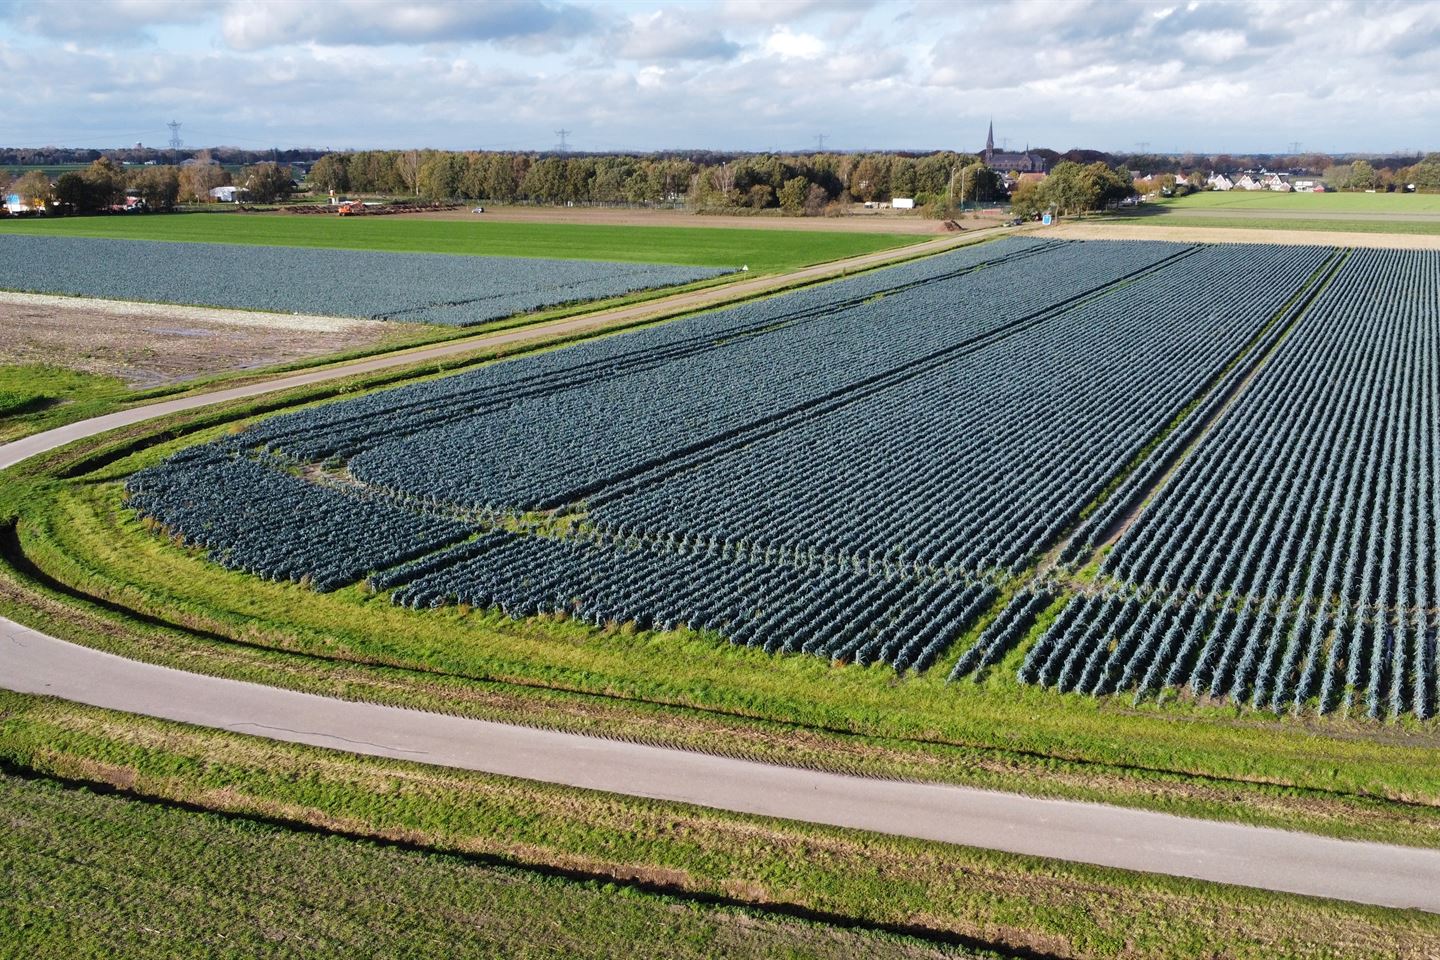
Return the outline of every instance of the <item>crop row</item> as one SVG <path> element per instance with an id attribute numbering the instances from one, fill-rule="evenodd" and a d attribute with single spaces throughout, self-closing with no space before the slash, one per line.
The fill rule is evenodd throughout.
<path id="1" fill-rule="evenodd" d="M 135 504 L 234 566 L 264 573 L 281 568 L 286 543 L 309 541 L 309 517 L 354 514 L 356 560 L 311 573 L 317 585 L 331 586 L 365 577 L 411 606 L 460 601 L 526 613 L 561 610 L 590 621 L 709 627 L 737 643 L 905 667 L 928 667 L 993 598 L 995 580 L 1021 567 L 1077 520 L 1080 510 L 1225 367 L 1325 258 L 1327 252 L 1304 248 L 1008 241 L 653 329 L 281 417 L 132 481 Z M 590 498 L 580 532 L 563 538 L 482 533 L 498 515 L 570 503 Z M 273 514 L 259 534 L 243 537 L 229 518 L 207 526 L 206 513 L 222 514 L 248 495 L 231 485 L 219 496 L 195 497 L 216 469 L 256 481 L 256 498 Z M 251 469 L 311 488 L 292 511 L 274 509 L 275 495 Z M 289 475 L 307 460 L 347 468 L 346 486 L 324 486 Z M 1002 654 L 1034 612 L 1019 612 L 986 638 L 982 656 Z M 416 551 L 408 524 L 420 524 L 435 545 Z"/>
<path id="2" fill-rule="evenodd" d="M 642 628 L 672 629 L 679 625 L 717 632 L 737 644 L 761 648 L 767 652 L 807 653 L 842 662 L 892 664 L 897 670 L 926 669 L 993 598 L 993 586 L 946 579 L 905 577 L 848 565 L 803 566 L 741 550 L 675 551 L 647 545 L 497 534 L 478 554 L 420 576 L 396 592 L 395 602 L 418 608 L 454 603 L 499 608 L 515 618 L 544 613 L 562 613 L 593 624 L 632 623 Z"/>
<path id="3" fill-rule="evenodd" d="M 1112 649 L 1118 688 L 1176 685 L 1277 711 L 1316 698 L 1321 712 L 1362 697 L 1368 714 L 1433 713 L 1435 693 L 1435 612 L 1440 600 L 1440 267 L 1440 254 L 1403 251 L 1358 251 L 1335 275 L 1252 383 L 1111 550 L 1101 571 L 1121 593 L 1108 601 L 1076 600 L 1065 630 L 1057 621 L 1043 646 L 1053 654 L 1033 653 L 1021 675 L 1084 691 L 1115 672 L 1095 673 L 1095 643 Z M 1154 614 L 1129 616 L 1141 602 L 1155 605 Z M 1051 656 L 1067 650 L 1065 664 L 1057 669 Z M 1090 673 L 1072 669 L 1082 659 Z"/>
<path id="4" fill-rule="evenodd" d="M 126 481 L 129 503 L 137 512 L 155 520 L 188 545 L 206 550 L 211 558 L 222 565 L 273 580 L 304 581 L 325 592 L 355 582 L 370 571 L 418 558 L 470 535 L 468 528 L 447 520 L 404 510 L 357 492 L 346 493 L 309 482 L 276 467 L 214 444 L 188 449 L 157 466 L 135 474 Z"/>
<path id="5" fill-rule="evenodd" d="M 1163 270 L 959 357 L 948 358 L 882 391 L 716 455 L 610 501 L 603 492 L 592 502 L 591 519 L 598 529 L 620 536 L 683 534 L 711 541 L 806 546 L 823 553 L 883 560 L 901 567 L 980 577 L 1018 572 L 1079 519 L 1080 511 L 1108 485 L 1161 427 L 1179 414 L 1307 278 L 1326 254 L 1313 248 L 1209 247 L 1168 265 Z"/>
<path id="6" fill-rule="evenodd" d="M 922 380 L 926 364 L 946 361 L 983 345 L 1009 328 L 1185 249 L 1168 244 L 1134 251 L 1122 244 L 1067 244 L 1017 263 L 1004 263 L 939 283 L 904 288 L 830 312 L 822 322 L 784 324 L 759 335 L 727 339 L 702 352 L 511 402 L 501 409 L 396 437 L 363 449 L 348 461 L 352 474 L 365 483 L 399 494 L 429 497 L 470 510 L 547 509 L 575 501 L 647 470 L 793 418 L 807 419 L 816 407 L 899 376 Z M 781 315 L 788 309 L 782 297 L 770 309 Z"/>
<path id="7" fill-rule="evenodd" d="M 764 300 L 615 336 L 590 340 L 559 351 L 533 355 L 426 382 L 371 394 L 339 405 L 313 408 L 268 420 L 244 434 L 247 445 L 272 449 L 303 460 L 346 459 L 390 441 L 433 429 L 470 423 L 482 416 L 500 415 L 520 401 L 586 387 L 685 361 L 787 328 L 833 323 L 837 317 L 875 297 L 951 282 L 972 271 L 1004 263 L 1015 264 L 1054 248 L 1054 243 L 1009 237 L 997 242 L 976 246 Z"/>
<path id="8" fill-rule="evenodd" d="M 543 308 L 619 296 L 642 290 L 678 285 L 725 274 L 723 269 L 615 262 L 492 257 L 54 237 L 0 236 L 0 289 L 277 312 L 349 316 L 465 327 Z"/>

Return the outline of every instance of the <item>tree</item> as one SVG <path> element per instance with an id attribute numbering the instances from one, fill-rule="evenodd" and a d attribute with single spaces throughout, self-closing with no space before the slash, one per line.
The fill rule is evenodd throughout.
<path id="1" fill-rule="evenodd" d="M 1379 181 L 1377 173 L 1370 163 L 1364 160 L 1357 160 L 1352 164 L 1350 176 L 1348 182 L 1348 188 L 1352 190 L 1366 190 L 1375 189 Z"/>
<path id="2" fill-rule="evenodd" d="M 769 207 L 774 197 L 774 190 L 767 184 L 754 184 L 747 192 L 747 201 L 752 208 L 757 210 Z"/>
<path id="3" fill-rule="evenodd" d="M 1016 187 L 1011 196 L 1011 205 L 1014 216 L 1026 219 L 1030 219 L 1042 213 L 1047 205 L 1041 194 L 1040 183 L 1032 180 L 1023 180 Z"/>
<path id="4" fill-rule="evenodd" d="M 41 170 L 31 170 L 19 177 L 9 188 L 10 194 L 17 194 L 26 205 L 37 208 L 45 205 L 52 201 L 54 197 L 51 181 Z"/>
<path id="5" fill-rule="evenodd" d="M 86 212 L 101 210 L 123 201 L 126 188 L 126 176 L 124 170 L 107 157 L 100 157 L 75 175 L 79 182 L 68 178 L 65 187 L 65 202 L 77 211 Z"/>
<path id="6" fill-rule="evenodd" d="M 803 212 L 810 186 L 809 180 L 803 176 L 797 176 L 785 181 L 778 192 L 778 199 L 781 209 L 790 215 L 797 215 Z"/>
<path id="7" fill-rule="evenodd" d="M 182 164 L 179 173 L 179 191 L 181 199 L 203 202 L 210 201 L 210 189 L 231 184 L 231 178 L 229 172 L 206 154 L 201 154 L 192 161 Z"/>
<path id="8" fill-rule="evenodd" d="M 71 171 L 62 174 L 56 181 L 53 190 L 54 200 L 68 212 L 80 212 L 88 209 L 90 193 L 84 178 L 77 172 Z"/>
<path id="9" fill-rule="evenodd" d="M 288 197 L 294 188 L 292 176 L 290 168 L 273 162 L 263 162 L 242 169 L 241 182 L 253 201 L 264 203 L 271 203 Z"/>
<path id="10" fill-rule="evenodd" d="M 957 174 L 955 186 L 955 199 L 968 202 L 976 202 L 989 200 L 996 196 L 1000 189 L 1000 175 L 977 159 L 975 162 L 963 166 Z"/>
<path id="11" fill-rule="evenodd" d="M 817 216 L 824 212 L 825 207 L 830 199 L 830 194 L 820 183 L 812 183 L 807 190 L 804 203 L 804 213 L 808 216 Z"/>
<path id="12" fill-rule="evenodd" d="M 463 158 L 455 154 L 440 152 L 432 152 L 425 157 L 418 171 L 415 188 L 416 194 L 432 200 L 444 200 L 459 196 L 464 162 Z"/>
<path id="13" fill-rule="evenodd" d="M 311 168 L 309 179 L 312 188 L 318 191 L 342 193 L 349 189 L 349 176 L 345 156 L 340 154 L 328 154 L 318 159 Z"/>
<path id="14" fill-rule="evenodd" d="M 401 184 L 415 195 L 419 196 L 419 176 L 422 160 L 420 151 L 412 150 L 401 153 L 396 157 L 394 167 Z"/>
<path id="15" fill-rule="evenodd" d="M 159 211 L 170 211 L 175 205 L 180 191 L 179 174 L 174 166 L 143 166 L 129 176 L 129 189 L 144 200 L 149 209 Z"/>
<path id="16" fill-rule="evenodd" d="M 565 171 L 563 161 L 553 157 L 547 157 L 538 160 L 530 166 L 520 186 L 521 194 L 533 202 L 548 203 L 560 203 L 563 195 L 565 184 Z"/>

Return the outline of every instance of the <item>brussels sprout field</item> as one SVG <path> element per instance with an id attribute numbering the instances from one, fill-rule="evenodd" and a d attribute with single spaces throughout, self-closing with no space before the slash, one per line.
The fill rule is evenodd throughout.
<path id="1" fill-rule="evenodd" d="M 8 235 L 0 235 L 0 289 L 161 303 L 173 303 L 263 311 L 358 317 L 465 327 L 548 307 L 607 298 L 716 277 L 733 271 L 721 269 L 634 263 L 452 255 Z"/>
<path id="2" fill-rule="evenodd" d="M 270 419 L 129 478 L 131 506 L 225 566 L 329 589 L 361 581 L 416 609 L 462 603 L 522 616 L 562 613 L 591 623 L 701 629 L 754 648 L 923 672 L 943 660 L 952 679 L 990 671 L 1018 648 L 1019 680 L 1096 694 L 1177 686 L 1258 706 L 1363 700 L 1369 713 L 1434 712 L 1436 568 L 1436 256 L 1305 247 L 1058 241 L 1012 238 L 632 333 Z"/>
<path id="3" fill-rule="evenodd" d="M 1101 588 L 1076 597 L 1031 652 L 1021 672 L 1025 679 L 1094 693 L 1178 686 L 1277 713 L 1313 702 L 1321 712 L 1361 705 L 1366 715 L 1432 715 L 1437 707 L 1436 638 L 1440 622 L 1440 486 L 1440 257 L 1433 253 L 1357 250 L 1307 312 L 1252 385 L 1106 556 Z"/>

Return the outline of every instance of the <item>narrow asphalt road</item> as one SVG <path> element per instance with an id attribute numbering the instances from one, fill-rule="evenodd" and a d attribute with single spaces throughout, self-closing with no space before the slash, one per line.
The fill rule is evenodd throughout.
<path id="1" fill-rule="evenodd" d="M 782 274 L 761 276 L 592 313 L 447 342 L 439 345 L 399 351 L 196 395 L 134 407 L 26 437 L 0 447 L 0 470 L 79 439 L 165 416 L 228 401 L 244 399 L 351 376 L 415 364 L 509 344 L 624 325 L 712 307 L 804 283 L 844 276 L 848 273 L 921 255 L 937 253 L 1012 231 L 1001 228 L 980 233 L 951 234 L 918 243 L 813 266 Z"/>
<path id="2" fill-rule="evenodd" d="M 129 660 L 71 644 L 0 617 L 0 687 L 273 739 L 741 812 L 1378 905 L 1440 912 L 1440 851 L 1336 840 L 1292 832 L 1184 818 L 1104 805 L 1041 799 L 963 787 L 866 779 L 316 696 L 184 672 Z M 182 410 L 544 334 L 587 328 L 680 308 L 706 306 L 735 296 L 883 262 L 891 252 L 597 314 L 127 410 L 0 446 L 0 469 L 71 441 Z M 943 249 L 964 239 L 948 237 L 899 250 L 900 256 Z"/>
<path id="3" fill-rule="evenodd" d="M 1329 839 L 1287 831 L 1199 820 L 1088 803 L 1041 799 L 963 787 L 860 778 L 358 702 L 343 701 L 140 663 L 59 641 L 0 617 L 0 687 L 272 739 L 732 811 L 1378 905 L 1440 912 L 1440 851 Z"/>

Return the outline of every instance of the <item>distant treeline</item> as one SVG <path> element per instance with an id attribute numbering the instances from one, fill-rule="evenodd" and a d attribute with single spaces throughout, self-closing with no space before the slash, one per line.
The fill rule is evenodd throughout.
<path id="1" fill-rule="evenodd" d="M 41 169 L 31 169 L 13 181 L 0 169 L 0 194 L 17 196 L 21 202 L 33 208 L 44 207 L 58 213 L 89 213 L 117 209 L 135 209 L 130 200 L 139 200 L 147 210 L 168 211 L 179 202 L 202 202 L 210 200 L 210 190 L 234 182 L 229 170 L 203 154 L 178 166 L 163 165 L 122 166 L 109 157 L 98 158 L 82 168 L 61 173 L 54 181 Z M 240 169 L 238 181 L 252 200 L 269 203 L 287 197 L 294 188 L 291 168 L 269 161 L 263 161 Z"/>
<path id="2" fill-rule="evenodd" d="M 700 208 L 779 208 L 792 213 L 820 214 L 831 205 L 913 196 L 920 206 L 966 200 L 1005 199 L 997 177 L 975 155 L 946 152 L 917 156 L 892 153 L 787 155 L 769 154 L 694 158 L 666 155 L 551 155 L 491 152 L 407 151 L 361 151 L 326 155 L 313 164 L 306 184 L 313 190 L 507 202 L 664 204 L 682 202 Z"/>
<path id="3" fill-rule="evenodd" d="M 105 156 L 119 164 L 174 164 L 185 160 L 200 158 L 226 165 L 248 165 L 268 161 L 283 164 L 310 163 L 330 151 L 309 148 L 290 149 L 247 150 L 236 147 L 189 148 L 173 151 L 167 148 L 139 147 L 103 149 L 52 147 L 37 148 L 0 148 L 0 167 L 53 167 L 91 163 Z"/>

